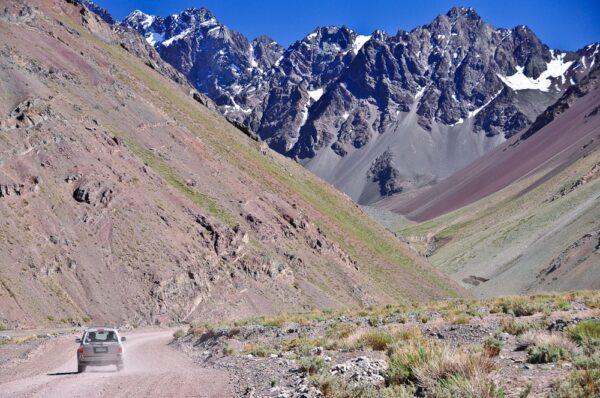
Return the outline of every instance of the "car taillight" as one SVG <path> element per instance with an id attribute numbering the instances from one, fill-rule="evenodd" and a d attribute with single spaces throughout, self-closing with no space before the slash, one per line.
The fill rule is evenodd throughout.
<path id="1" fill-rule="evenodd" d="M 80 353 L 84 353 L 84 347 L 79 347 L 78 352 Z"/>
<path id="2" fill-rule="evenodd" d="M 118 347 L 118 353 L 122 353 L 123 352 L 123 348 L 120 344 Z"/>

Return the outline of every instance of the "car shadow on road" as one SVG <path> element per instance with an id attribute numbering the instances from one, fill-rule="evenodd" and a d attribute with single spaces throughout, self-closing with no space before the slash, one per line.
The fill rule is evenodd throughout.
<path id="1" fill-rule="evenodd" d="M 79 373 L 75 371 L 73 372 L 62 372 L 48 373 L 47 376 L 57 376 L 70 375 L 77 374 Z"/>
<path id="2" fill-rule="evenodd" d="M 76 371 L 70 371 L 72 372 L 66 371 L 68 372 L 61 372 L 47 373 L 47 376 L 61 376 L 79 374 L 81 374 Z M 87 370 L 86 373 L 117 373 L 117 371 L 113 370 Z"/>

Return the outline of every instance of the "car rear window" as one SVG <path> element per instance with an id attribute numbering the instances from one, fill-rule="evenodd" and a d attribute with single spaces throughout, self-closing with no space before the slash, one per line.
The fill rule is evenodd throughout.
<path id="1" fill-rule="evenodd" d="M 85 340 L 86 343 L 103 342 L 117 342 L 118 340 L 115 331 L 109 330 L 100 330 L 96 331 L 91 331 L 87 333 Z"/>

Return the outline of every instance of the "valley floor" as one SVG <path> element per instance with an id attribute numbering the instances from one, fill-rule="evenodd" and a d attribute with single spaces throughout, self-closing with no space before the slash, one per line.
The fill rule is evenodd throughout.
<path id="1" fill-rule="evenodd" d="M 480 398 L 519 397 L 593 397 L 600 393 L 600 290 L 570 293 L 504 297 L 484 300 L 451 300 L 422 305 L 399 305 L 350 310 L 322 311 L 229 322 L 225 324 L 195 324 L 179 329 L 148 329 L 122 332 L 127 336 L 125 371 L 119 373 L 110 368 L 92 368 L 82 374 L 75 373 L 76 368 L 74 339 L 81 331 L 70 329 L 61 333 L 29 335 L 26 331 L 0 331 L 0 397 L 108 396 L 276 397 L 281 398 L 465 397 Z"/>

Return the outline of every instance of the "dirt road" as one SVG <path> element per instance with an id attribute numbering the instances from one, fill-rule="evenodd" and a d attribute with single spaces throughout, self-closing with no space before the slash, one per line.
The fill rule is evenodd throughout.
<path id="1" fill-rule="evenodd" d="M 123 333 L 127 338 L 125 345 L 126 360 L 125 371 L 118 373 L 113 366 L 88 368 L 84 374 L 77 374 L 75 353 L 77 346 L 74 341 L 75 335 L 52 340 L 26 361 L 8 369 L 3 369 L 0 375 L 0 397 L 188 397 L 207 397 L 224 398 L 233 396 L 232 390 L 227 373 L 221 371 L 199 367 L 183 354 L 168 346 L 172 333 L 168 330 Z"/>

